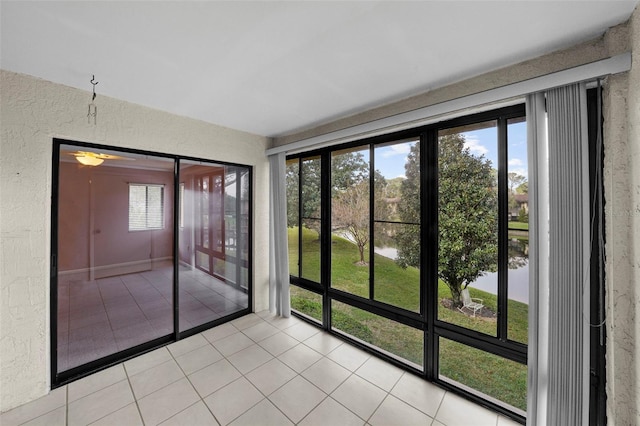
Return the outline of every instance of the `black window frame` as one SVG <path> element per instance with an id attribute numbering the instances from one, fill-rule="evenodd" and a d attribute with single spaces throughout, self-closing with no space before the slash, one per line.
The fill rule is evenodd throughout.
<path id="1" fill-rule="evenodd" d="M 291 274 L 290 283 L 320 295 L 323 299 L 323 320 L 320 324 L 294 311 L 294 315 L 313 323 L 328 332 L 341 338 L 402 368 L 513 419 L 523 424 L 525 417 L 501 404 L 485 399 L 478 393 L 468 391 L 438 377 L 438 341 L 441 337 L 526 365 L 528 345 L 508 339 L 507 332 L 507 285 L 508 254 L 507 243 L 508 224 L 507 187 L 507 120 L 526 117 L 524 104 L 518 104 L 436 123 L 332 146 L 294 154 L 287 156 L 287 161 L 298 161 L 299 171 L 303 160 L 312 157 L 321 157 L 321 279 L 318 283 Z M 331 152 L 360 147 L 373 153 L 377 145 L 387 144 L 413 138 L 418 139 L 420 146 L 420 195 L 421 201 L 420 234 L 422 239 L 420 286 L 420 311 L 416 313 L 375 300 L 372 291 L 367 299 L 331 287 L 331 220 Z M 438 131 L 451 128 L 476 124 L 496 119 L 498 126 L 499 214 L 498 313 L 497 336 L 492 336 L 437 319 L 438 263 L 437 256 L 428 256 L 428 253 L 438 253 Z M 332 299 L 420 330 L 424 332 L 424 356 L 422 370 L 416 368 L 371 346 L 362 343 L 334 330 L 331 325 L 331 303 Z M 298 230 L 302 224 L 302 188 L 300 174 L 298 180 Z M 301 232 L 298 232 L 298 260 L 302 262 Z M 374 217 L 370 216 L 370 231 L 373 230 Z M 370 156 L 370 170 L 375 160 Z M 370 273 L 370 286 L 374 276 Z M 369 173 L 369 179 L 373 179 L 373 173 Z M 374 267 L 371 260 L 370 269 Z"/>
<path id="2" fill-rule="evenodd" d="M 237 163 L 129 148 L 58 138 L 53 138 L 52 167 L 50 266 L 50 354 L 50 372 L 51 388 L 54 389 L 114 365 L 145 353 L 189 337 L 252 312 L 253 302 L 253 246 L 254 170 L 254 166 Z M 172 183 L 174 188 L 172 202 L 173 216 L 169 225 L 173 231 L 172 253 L 173 259 L 173 332 L 136 346 L 119 351 L 70 369 L 58 372 L 57 357 L 58 268 L 59 232 L 58 226 L 59 210 L 59 172 L 62 144 L 102 151 L 112 151 L 163 158 L 174 161 L 173 179 Z M 241 289 L 248 294 L 247 307 L 212 321 L 181 331 L 179 325 L 179 312 L 180 308 L 179 265 L 180 196 L 180 161 L 198 162 L 245 169 L 248 173 L 247 261 L 239 257 L 238 269 L 242 266 L 248 268 L 247 287 Z M 163 216 L 163 220 L 169 219 Z"/>

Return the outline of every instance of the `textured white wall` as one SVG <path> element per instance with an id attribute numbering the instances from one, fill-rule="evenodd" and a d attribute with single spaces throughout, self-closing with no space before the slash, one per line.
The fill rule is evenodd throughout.
<path id="1" fill-rule="evenodd" d="M 614 76 L 609 79 L 605 96 L 605 185 L 606 255 L 607 324 L 607 417 L 610 424 L 621 425 L 640 424 L 640 314 L 640 182 L 640 7 L 635 10 L 629 23 L 629 38 L 632 51 L 632 69 L 627 73 Z"/>
<path id="2" fill-rule="evenodd" d="M 0 71 L 0 384 L 0 411 L 4 411 L 45 394 L 49 388 L 49 306 L 50 202 L 52 183 L 52 137 L 81 141 L 246 164 L 254 167 L 254 310 L 268 308 L 268 163 L 264 153 L 268 143 L 266 138 L 166 113 L 106 97 L 97 97 L 98 112 L 97 125 L 88 124 L 86 116 L 90 93 L 11 72 Z"/>

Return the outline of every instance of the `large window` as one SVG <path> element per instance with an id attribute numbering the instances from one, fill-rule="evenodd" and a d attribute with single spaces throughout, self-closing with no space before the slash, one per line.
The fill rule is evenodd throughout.
<path id="1" fill-rule="evenodd" d="M 522 421 L 526 408 L 526 379 L 528 294 L 527 290 L 528 216 L 526 139 L 524 109 L 521 105 L 288 157 L 287 164 L 289 245 L 293 311 L 329 330 L 371 350 L 409 370 L 494 406 L 498 410 Z M 478 371 L 495 371 L 488 375 L 478 375 Z"/>

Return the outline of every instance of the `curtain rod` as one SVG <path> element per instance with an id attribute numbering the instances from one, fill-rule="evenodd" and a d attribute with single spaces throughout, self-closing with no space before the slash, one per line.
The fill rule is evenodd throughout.
<path id="1" fill-rule="evenodd" d="M 627 52 L 613 57 L 515 83 L 447 101 L 354 126 L 265 150 L 267 156 L 283 152 L 289 153 L 342 143 L 362 138 L 432 123 L 437 121 L 441 121 L 445 115 L 451 115 L 471 108 L 475 108 L 474 112 L 479 112 L 485 109 L 493 109 L 496 103 L 505 104 L 514 103 L 526 95 L 573 83 L 586 81 L 612 74 L 628 71 L 631 67 L 631 53 Z"/>

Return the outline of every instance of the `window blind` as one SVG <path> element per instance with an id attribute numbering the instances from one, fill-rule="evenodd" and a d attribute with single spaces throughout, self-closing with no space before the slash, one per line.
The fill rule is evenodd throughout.
<path id="1" fill-rule="evenodd" d="M 164 185 L 138 184 L 129 184 L 129 231 L 156 229 L 162 229 L 164 222 L 163 206 L 164 190 Z"/>

